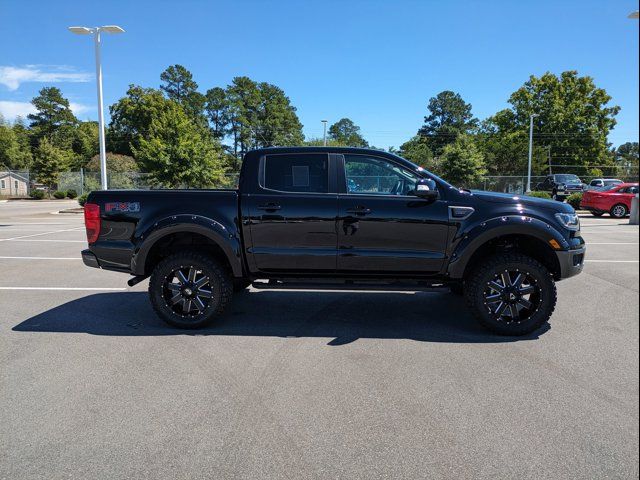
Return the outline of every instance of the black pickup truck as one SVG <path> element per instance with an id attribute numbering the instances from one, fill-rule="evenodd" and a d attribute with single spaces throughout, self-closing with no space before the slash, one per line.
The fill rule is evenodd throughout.
<path id="1" fill-rule="evenodd" d="M 207 325 L 223 312 L 234 292 L 250 285 L 264 289 L 302 288 L 362 290 L 412 290 L 445 289 L 463 295 L 480 323 L 499 334 L 522 335 L 537 329 L 549 319 L 556 305 L 556 281 L 581 273 L 586 252 L 578 218 L 570 205 L 541 199 L 459 189 L 406 160 L 389 153 L 369 149 L 302 147 L 253 150 L 244 156 L 238 190 L 116 190 L 91 192 L 85 206 L 85 219 L 89 248 L 81 252 L 85 265 L 132 274 L 130 286 L 150 276 L 149 291 L 152 306 L 161 318 L 174 327 L 195 328 Z"/>
<path id="2" fill-rule="evenodd" d="M 569 196 L 574 193 L 579 193 L 583 192 L 585 185 L 580 178 L 572 174 L 556 174 L 552 175 L 548 175 L 543 182 L 537 184 L 534 190 L 548 192 L 551 196 L 553 200 L 564 201 Z"/>

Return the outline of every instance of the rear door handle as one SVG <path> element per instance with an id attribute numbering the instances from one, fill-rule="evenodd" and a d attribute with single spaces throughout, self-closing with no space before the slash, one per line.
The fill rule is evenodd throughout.
<path id="1" fill-rule="evenodd" d="M 281 206 L 277 204 L 273 203 L 269 203 L 267 204 L 260 205 L 256 208 L 263 210 L 269 211 L 273 211 L 280 210 L 281 208 Z"/>
<path id="2" fill-rule="evenodd" d="M 364 207 L 354 207 L 356 208 L 347 209 L 347 213 L 357 215 L 366 215 L 370 213 L 371 213 L 371 209 Z"/>

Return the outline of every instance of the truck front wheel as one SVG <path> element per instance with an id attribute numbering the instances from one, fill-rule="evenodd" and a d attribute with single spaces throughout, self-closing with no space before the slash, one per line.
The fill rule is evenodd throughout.
<path id="1" fill-rule="evenodd" d="M 492 256 L 472 271 L 466 284 L 465 293 L 467 302 L 473 313 L 483 326 L 499 334 L 515 336 L 524 335 L 535 331 L 548 321 L 555 308 L 557 296 L 555 284 L 552 274 L 546 267 L 533 258 L 518 253 L 506 253 Z"/>
<path id="2" fill-rule="evenodd" d="M 191 329 L 200 328 L 208 325 L 223 312 L 232 297 L 233 285 L 229 276 L 216 260 L 207 254 L 195 251 L 187 251 L 171 255 L 161 261 L 155 268 L 151 276 L 149 284 L 149 293 L 152 306 L 159 317 L 172 326 L 179 328 Z"/>

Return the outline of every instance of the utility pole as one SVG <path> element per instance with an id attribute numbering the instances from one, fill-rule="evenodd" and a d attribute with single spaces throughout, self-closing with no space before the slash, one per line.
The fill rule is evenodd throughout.
<path id="1" fill-rule="evenodd" d="M 529 141 L 528 167 L 527 183 L 526 192 L 527 193 L 531 192 L 531 177 L 532 161 L 533 139 L 533 119 L 539 115 L 537 114 L 531 114 L 530 117 Z"/>
<path id="2" fill-rule="evenodd" d="M 94 39 L 95 53 L 98 108 L 99 138 L 100 168 L 101 168 L 101 185 L 103 190 L 108 190 L 106 156 L 103 98 L 102 78 L 101 55 L 100 51 L 101 41 L 101 32 L 105 32 L 115 34 L 125 32 L 121 27 L 114 25 L 108 25 L 100 27 L 69 27 L 68 29 L 73 33 L 83 35 L 94 34 Z"/>
<path id="3" fill-rule="evenodd" d="M 323 145 L 326 146 L 327 144 L 327 136 L 326 138 L 327 130 L 327 120 L 321 120 L 321 121 L 323 124 Z"/>

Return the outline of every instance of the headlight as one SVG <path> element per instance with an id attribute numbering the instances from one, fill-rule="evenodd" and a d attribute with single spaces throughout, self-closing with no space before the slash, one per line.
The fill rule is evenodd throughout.
<path id="1" fill-rule="evenodd" d="M 576 231 L 580 229 L 580 223 L 578 215 L 574 213 L 556 213 L 555 216 L 558 221 L 567 229 L 572 231 Z"/>

